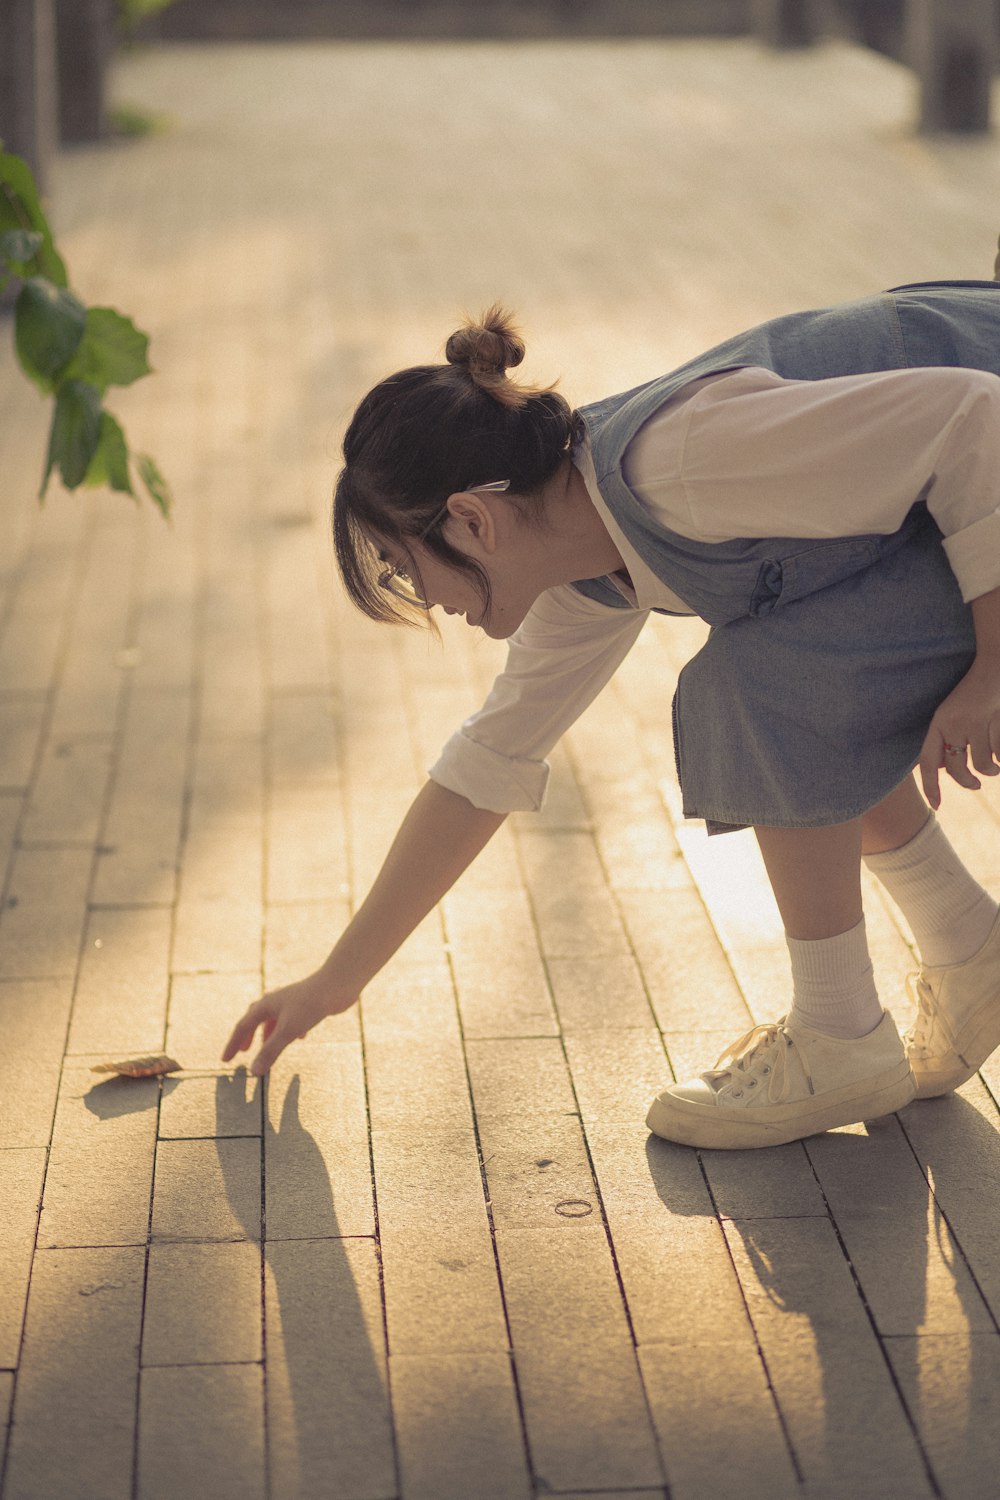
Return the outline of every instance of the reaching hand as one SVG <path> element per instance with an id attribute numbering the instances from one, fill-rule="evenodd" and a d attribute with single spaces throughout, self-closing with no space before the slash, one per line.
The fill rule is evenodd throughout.
<path id="1" fill-rule="evenodd" d="M 940 804 L 939 774 L 942 768 L 962 787 L 978 790 L 982 784 L 971 768 L 985 776 L 996 776 L 1000 770 L 996 760 L 1000 757 L 1000 672 L 992 659 L 980 656 L 966 675 L 935 712 L 922 748 L 919 766 L 924 793 L 932 808 L 937 809 Z"/>
<path id="2" fill-rule="evenodd" d="M 357 995 L 339 996 L 321 970 L 305 979 L 267 993 L 251 1005 L 235 1027 L 222 1055 L 222 1060 L 228 1062 L 238 1053 L 252 1046 L 258 1027 L 262 1029 L 262 1044 L 248 1071 L 257 1077 L 265 1074 L 290 1042 L 304 1037 L 320 1020 L 346 1010 L 357 1001 Z"/>

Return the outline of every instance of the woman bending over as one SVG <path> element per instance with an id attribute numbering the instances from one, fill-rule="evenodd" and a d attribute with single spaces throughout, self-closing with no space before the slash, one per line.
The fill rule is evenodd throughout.
<path id="1" fill-rule="evenodd" d="M 961 1084 L 1000 1043 L 1000 924 L 997 905 L 963 867 L 935 819 L 941 771 L 971 790 L 998 771 L 1000 734 L 1000 285 L 991 281 L 917 284 L 839 306 L 777 318 L 646 384 L 574 412 L 557 392 L 520 386 L 507 375 L 525 351 L 507 315 L 495 308 L 448 339 L 445 364 L 410 368 L 384 380 L 363 399 L 347 431 L 333 514 L 337 559 L 350 598 L 374 620 L 427 619 L 435 606 L 508 643 L 508 661 L 483 706 L 448 741 L 402 824 L 370 893 L 317 973 L 257 1000 L 234 1028 L 225 1060 L 264 1037 L 251 1071 L 263 1074 L 284 1048 L 324 1017 L 347 1009 L 486 844 L 510 811 L 541 806 L 548 752 L 612 676 L 651 612 L 700 616 L 713 628 L 680 676 L 672 714 L 684 814 L 705 820 L 711 834 L 753 826 L 786 930 L 792 995 L 781 1018 L 753 1028 L 698 1078 L 664 1087 L 646 1121 L 658 1136 L 700 1147 L 764 1147 L 879 1116 Z M 920 950 L 919 1015 L 903 1039 L 876 993 L 862 914 L 861 861 L 876 874 L 906 916 Z M 910 773 L 918 764 L 926 802 Z"/>

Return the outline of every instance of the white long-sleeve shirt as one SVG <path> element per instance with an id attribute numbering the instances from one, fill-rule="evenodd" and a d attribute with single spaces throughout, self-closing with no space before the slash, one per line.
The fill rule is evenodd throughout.
<path id="1" fill-rule="evenodd" d="M 962 368 L 920 368 L 810 381 L 789 381 L 756 366 L 693 381 L 664 404 L 633 438 L 622 461 L 625 477 L 642 504 L 667 528 L 698 541 L 715 542 L 741 537 L 835 537 L 896 532 L 916 500 L 924 499 L 942 532 L 945 551 L 967 601 L 1000 586 L 1000 377 Z M 651 571 L 614 520 L 598 488 L 588 444 L 573 454 L 589 493 L 623 558 L 632 586 L 620 585 L 631 609 L 615 609 L 588 599 L 568 584 L 543 592 L 508 643 L 508 660 L 484 704 L 449 740 L 429 775 L 482 808 L 500 812 L 539 808 L 549 773 L 544 757 L 606 684 L 637 638 L 651 608 L 693 612 Z"/>

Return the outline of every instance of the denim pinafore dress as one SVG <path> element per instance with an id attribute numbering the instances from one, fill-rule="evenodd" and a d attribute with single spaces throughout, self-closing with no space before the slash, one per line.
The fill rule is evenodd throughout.
<path id="1" fill-rule="evenodd" d="M 880 801 L 915 766 L 932 712 L 970 667 L 976 651 L 972 620 L 942 547 L 940 531 L 922 502 L 917 501 L 897 533 L 832 539 L 747 537 L 715 543 L 696 542 L 664 527 L 648 514 L 622 475 L 622 459 L 633 436 L 670 396 L 693 379 L 741 366 L 762 366 L 788 379 L 814 379 L 917 366 L 960 366 L 1000 373 L 1000 285 L 990 281 L 915 284 L 831 308 L 784 316 L 737 336 L 664 377 L 582 409 L 602 497 L 626 536 L 654 573 L 712 627 L 707 642 L 680 674 L 673 707 L 674 743 L 685 816 L 704 819 L 711 834 L 749 826 L 825 826 L 852 819 Z M 630 607 L 609 579 L 578 580 L 576 590 L 616 607 Z"/>

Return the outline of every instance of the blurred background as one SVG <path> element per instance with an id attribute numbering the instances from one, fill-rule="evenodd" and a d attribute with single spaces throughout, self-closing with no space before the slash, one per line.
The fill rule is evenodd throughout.
<path id="1" fill-rule="evenodd" d="M 116 46 L 137 40 L 396 39 L 741 36 L 751 34 L 774 46 L 806 46 L 826 36 L 860 43 L 912 68 L 922 82 L 917 122 L 925 129 L 982 130 L 989 124 L 989 81 L 1000 60 L 1000 4 L 995 0 L 283 0 L 279 5 L 267 0 L 6 0 L 0 19 L 0 136 L 44 177 L 48 156 L 57 141 L 99 139 L 108 129 L 107 70 Z"/>

